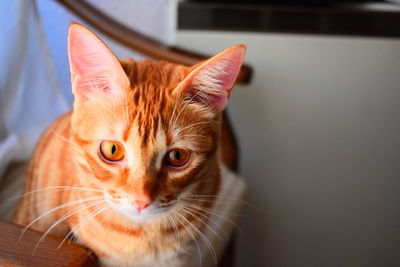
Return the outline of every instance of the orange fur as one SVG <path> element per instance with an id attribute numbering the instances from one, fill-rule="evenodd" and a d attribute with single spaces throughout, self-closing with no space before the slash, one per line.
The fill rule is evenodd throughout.
<path id="1" fill-rule="evenodd" d="M 186 205 L 192 205 L 192 210 L 202 214 L 204 208 L 212 208 L 214 202 L 184 197 L 189 193 L 193 195 L 214 195 L 219 191 L 220 181 L 218 148 L 219 144 L 221 112 L 204 103 L 204 99 L 198 101 L 192 87 L 196 86 L 187 79 L 195 69 L 165 62 L 160 62 L 124 60 L 110 69 L 127 80 L 112 77 L 108 89 L 107 76 L 102 68 L 101 85 L 97 88 L 95 79 L 88 85 L 89 80 L 75 64 L 70 52 L 72 79 L 75 97 L 74 109 L 60 118 L 42 135 L 30 164 L 24 192 L 40 191 L 26 195 L 22 198 L 14 215 L 14 222 L 44 232 L 53 226 L 51 233 L 65 237 L 72 230 L 74 236 L 97 253 L 105 264 L 118 265 L 123 264 L 161 266 L 163 262 L 171 260 L 175 253 L 184 250 L 185 245 L 198 234 L 188 228 L 188 221 L 201 230 L 206 222 L 207 213 L 201 218 L 185 211 Z M 99 155 L 99 141 L 112 140 L 120 142 L 125 148 L 125 157 L 120 162 L 112 163 L 103 160 Z M 165 165 L 164 155 L 173 147 L 182 147 L 191 151 L 192 159 L 188 165 L 181 169 L 172 168 Z M 151 205 L 133 218 L 115 208 L 126 199 L 147 199 Z M 79 31 L 86 31 L 81 25 L 73 24 L 71 28 L 78 27 Z M 87 31 L 83 36 L 90 35 L 90 42 L 98 44 Z M 37 217 L 54 209 L 31 225 Z M 110 63 L 114 65 L 111 52 L 107 56 Z M 178 241 L 175 230 L 180 232 Z M 200 68 L 208 68 L 203 64 Z"/>

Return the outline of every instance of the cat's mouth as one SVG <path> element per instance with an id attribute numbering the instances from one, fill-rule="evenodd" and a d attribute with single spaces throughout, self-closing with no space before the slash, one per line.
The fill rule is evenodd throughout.
<path id="1" fill-rule="evenodd" d="M 165 214 L 169 211 L 175 207 L 176 201 L 165 202 L 161 202 L 155 201 L 151 203 L 143 209 L 139 209 L 128 200 L 125 198 L 116 199 L 112 199 L 106 197 L 107 202 L 114 210 L 128 218 L 133 220 L 142 222 L 146 221 L 150 221 L 155 219 Z"/>

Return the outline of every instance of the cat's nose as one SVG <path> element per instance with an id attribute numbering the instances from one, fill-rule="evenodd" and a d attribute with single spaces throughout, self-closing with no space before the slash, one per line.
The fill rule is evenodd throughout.
<path id="1" fill-rule="evenodd" d="M 135 201 L 134 204 L 136 208 L 138 211 L 139 212 L 140 212 L 144 209 L 149 205 L 149 203 L 139 202 Z"/>
<path id="2" fill-rule="evenodd" d="M 150 198 L 143 198 L 141 199 L 136 199 L 133 201 L 133 205 L 134 205 L 138 212 L 140 212 L 147 207 L 148 207 L 151 201 Z"/>

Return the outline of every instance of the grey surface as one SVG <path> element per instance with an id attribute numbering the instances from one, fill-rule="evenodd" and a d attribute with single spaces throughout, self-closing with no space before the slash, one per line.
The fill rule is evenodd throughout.
<path id="1" fill-rule="evenodd" d="M 245 234 L 238 236 L 238 266 L 271 266 L 275 267 L 324 266 L 400 266 L 400 40 L 387 40 L 277 35 L 180 31 L 178 35 L 178 44 L 199 51 L 213 53 L 235 43 L 248 43 L 247 61 L 256 68 L 252 86 L 235 88 L 229 107 L 242 149 L 241 167 L 242 175 L 249 180 L 249 201 L 262 210 L 248 209 L 242 220 L 241 227 Z"/>

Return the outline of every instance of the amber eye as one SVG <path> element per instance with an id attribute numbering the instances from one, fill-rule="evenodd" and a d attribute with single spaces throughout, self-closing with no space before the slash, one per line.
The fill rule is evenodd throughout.
<path id="1" fill-rule="evenodd" d="M 102 141 L 100 145 L 100 150 L 101 154 L 106 160 L 111 161 L 117 161 L 121 160 L 124 156 L 124 150 L 123 146 L 119 143 L 114 141 Z"/>
<path id="2" fill-rule="evenodd" d="M 190 159 L 191 155 L 191 152 L 187 150 L 181 149 L 173 149 L 168 152 L 166 156 L 167 163 L 169 166 L 177 168 L 182 167 L 187 164 Z"/>

